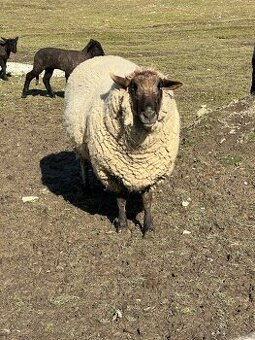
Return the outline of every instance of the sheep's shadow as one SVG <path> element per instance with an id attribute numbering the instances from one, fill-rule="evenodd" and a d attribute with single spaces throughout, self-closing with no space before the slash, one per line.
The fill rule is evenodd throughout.
<path id="1" fill-rule="evenodd" d="M 112 224 L 118 213 L 115 194 L 111 192 L 104 190 L 103 186 L 98 182 L 94 183 L 94 188 L 93 192 L 85 192 L 82 183 L 80 173 L 80 163 L 74 152 L 64 151 L 63 152 L 50 154 L 41 159 L 40 164 L 42 179 L 42 183 L 47 186 L 48 189 L 56 195 L 61 195 L 64 199 L 80 209 L 92 215 L 97 214 L 107 217 Z M 127 218 L 142 228 L 141 224 L 137 219 L 137 215 L 142 209 L 142 204 L 140 195 L 132 195 L 132 197 L 127 203 Z"/>
<path id="2" fill-rule="evenodd" d="M 36 89 L 30 89 L 27 91 L 27 95 L 30 95 L 34 97 L 37 96 L 49 97 L 51 98 L 46 90 Z M 64 91 L 54 91 L 55 96 L 64 98 Z"/>

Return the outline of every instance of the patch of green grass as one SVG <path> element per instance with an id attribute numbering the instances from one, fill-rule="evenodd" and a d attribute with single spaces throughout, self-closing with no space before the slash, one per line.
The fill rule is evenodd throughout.
<path id="1" fill-rule="evenodd" d="M 74 296 L 67 294 L 63 294 L 61 295 L 51 299 L 51 303 L 55 305 L 63 305 L 72 303 L 77 302 L 78 299 L 79 301 L 79 297 L 78 296 Z"/>
<path id="2" fill-rule="evenodd" d="M 220 163 L 224 166 L 240 166 L 242 161 L 243 161 L 242 157 L 237 155 L 223 155 L 218 158 L 218 159 Z"/>
<path id="3" fill-rule="evenodd" d="M 255 131 L 251 131 L 244 134 L 244 141 L 249 142 L 255 143 Z"/>

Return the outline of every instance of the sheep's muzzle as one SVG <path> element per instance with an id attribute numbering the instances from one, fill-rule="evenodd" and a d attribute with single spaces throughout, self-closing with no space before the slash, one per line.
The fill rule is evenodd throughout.
<path id="1" fill-rule="evenodd" d="M 150 106 L 147 106 L 145 110 L 140 112 L 139 117 L 139 119 L 141 123 L 146 130 L 150 130 L 155 123 L 156 123 L 158 115 L 156 111 Z"/>

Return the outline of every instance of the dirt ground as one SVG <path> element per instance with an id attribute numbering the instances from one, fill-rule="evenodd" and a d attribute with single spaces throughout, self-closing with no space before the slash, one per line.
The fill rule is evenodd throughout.
<path id="1" fill-rule="evenodd" d="M 143 238 L 136 218 L 141 222 L 140 203 L 138 197 L 130 197 L 129 229 L 117 235 L 112 224 L 116 211 L 114 196 L 100 189 L 91 197 L 82 193 L 79 172 L 79 166 L 63 127 L 63 98 L 50 99 L 44 96 L 29 96 L 25 99 L 16 99 L 9 94 L 10 104 L 3 99 L 0 114 L 1 141 L 0 244 L 0 340 L 91 339 L 117 340 L 132 339 L 157 340 L 228 339 L 255 331 L 255 119 L 255 98 L 248 97 L 209 114 L 188 128 L 182 129 L 182 142 L 174 173 L 155 195 L 153 211 L 156 230 L 150 237 Z M 37 196 L 34 202 L 23 202 L 22 198 L 28 196 Z"/>

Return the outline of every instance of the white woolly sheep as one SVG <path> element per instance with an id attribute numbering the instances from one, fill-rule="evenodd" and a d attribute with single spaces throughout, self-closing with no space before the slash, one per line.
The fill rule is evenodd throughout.
<path id="1" fill-rule="evenodd" d="M 172 172 L 179 145 L 179 116 L 172 90 L 182 86 L 181 82 L 169 80 L 163 75 L 155 70 L 142 68 L 127 60 L 117 56 L 96 57 L 78 65 L 69 78 L 65 93 L 65 111 L 64 115 L 66 128 L 75 145 L 76 150 L 80 156 L 82 168 L 83 180 L 86 185 L 86 169 L 88 165 L 92 167 L 95 174 L 107 189 L 117 193 L 117 201 L 119 213 L 116 223 L 117 231 L 126 226 L 127 222 L 125 207 L 128 192 L 140 192 L 142 196 L 144 215 L 143 233 L 154 228 L 151 214 L 152 188 Z"/>

